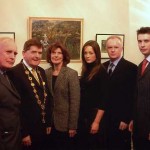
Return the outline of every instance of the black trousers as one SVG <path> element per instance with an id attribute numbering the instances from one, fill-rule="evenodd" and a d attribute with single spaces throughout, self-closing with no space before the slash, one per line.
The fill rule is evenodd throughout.
<path id="1" fill-rule="evenodd" d="M 46 135 L 41 135 L 40 137 L 36 136 L 38 137 L 32 137 L 31 135 L 31 139 L 32 143 L 31 146 L 22 146 L 22 150 L 49 150 L 49 141 L 47 140 L 48 136 L 49 135 L 44 134 Z"/>
<path id="2" fill-rule="evenodd" d="M 133 136 L 133 144 L 134 150 L 150 150 L 150 141 L 149 140 L 145 138 L 141 138 L 134 135 Z"/>
<path id="3" fill-rule="evenodd" d="M 105 121 L 104 116 L 100 123 L 99 128 L 99 129 L 98 133 L 94 134 L 90 134 L 91 126 L 99 109 L 93 108 L 82 111 L 80 110 L 79 116 L 78 127 L 77 136 L 76 140 L 77 150 L 106 150 L 106 134 Z"/>
<path id="4" fill-rule="evenodd" d="M 81 132 L 77 134 L 77 142 L 76 146 L 77 146 L 76 150 L 106 150 L 105 144 L 103 136 L 102 137 L 99 133 L 95 134 L 91 134 L 87 132 Z"/>
<path id="5" fill-rule="evenodd" d="M 110 124 L 108 125 L 109 129 L 108 127 L 107 144 L 108 150 L 131 150 L 131 133 L 127 130 L 129 129 L 123 130 L 119 130 L 119 124 L 115 126 L 115 124 L 111 125 L 113 124 Z"/>
<path id="6" fill-rule="evenodd" d="M 51 134 L 49 136 L 49 150 L 76 150 L 76 135 L 75 137 L 71 137 L 70 139 L 68 132 L 63 132 L 59 131 L 54 128 L 52 128 Z"/>

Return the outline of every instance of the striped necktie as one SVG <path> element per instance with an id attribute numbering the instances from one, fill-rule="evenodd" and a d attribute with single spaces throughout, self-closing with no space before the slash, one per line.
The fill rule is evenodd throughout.
<path id="1" fill-rule="evenodd" d="M 148 60 L 146 59 L 144 59 L 142 63 L 141 75 L 143 75 L 144 72 L 147 66 Z"/>
<path id="2" fill-rule="evenodd" d="M 112 62 L 109 67 L 108 73 L 110 77 L 111 76 L 113 71 L 112 69 L 114 66 L 114 64 Z"/>
<path id="3" fill-rule="evenodd" d="M 37 73 L 35 69 L 33 69 L 31 70 L 32 74 L 39 84 L 40 84 L 39 79 Z"/>

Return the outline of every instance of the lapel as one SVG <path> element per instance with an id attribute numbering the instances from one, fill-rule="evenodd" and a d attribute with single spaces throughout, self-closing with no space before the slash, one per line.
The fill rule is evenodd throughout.
<path id="1" fill-rule="evenodd" d="M 149 63 L 144 72 L 143 75 L 148 74 L 146 73 L 150 71 L 150 63 Z"/>
<path id="2" fill-rule="evenodd" d="M 104 63 L 103 64 L 106 70 L 107 74 L 109 73 L 107 72 L 110 62 L 111 61 L 107 61 Z M 108 77 L 111 78 L 112 74 L 111 76 Z"/>
<path id="3" fill-rule="evenodd" d="M 116 67 L 115 65 L 115 68 L 111 76 L 112 76 L 122 69 L 122 66 L 125 60 L 123 59 L 125 58 L 121 58 L 117 65 Z M 104 65 L 106 69 L 107 71 L 108 69 L 108 67 L 110 63 L 110 61 L 108 61 L 104 63 Z"/>
<path id="4" fill-rule="evenodd" d="M 115 74 L 119 74 L 117 73 L 121 71 L 119 70 L 122 70 L 122 66 L 123 66 L 125 60 L 123 59 L 125 58 L 121 58 L 117 65 L 116 67 L 115 65 L 115 68 L 111 76 L 112 78 Z"/>
<path id="5" fill-rule="evenodd" d="M 54 86 L 54 90 L 53 92 L 52 83 L 52 78 L 53 74 L 52 76 L 53 73 L 52 68 L 53 67 L 49 68 L 46 74 L 47 74 L 48 85 L 51 93 L 53 97 L 55 92 L 56 94 L 57 92 L 56 91 L 58 87 L 59 89 L 59 87 L 62 83 L 63 79 L 64 81 L 64 77 L 66 74 L 65 73 L 67 69 L 65 68 L 67 67 L 62 67 L 58 76 L 57 77 L 57 78 L 56 82 Z"/>
<path id="6" fill-rule="evenodd" d="M 8 82 L 8 80 L 7 82 L 5 78 L 4 78 L 2 74 L 0 74 L 0 82 L 12 93 L 17 97 L 20 98 L 20 97 L 16 90 L 15 91 L 15 86 L 13 89 L 11 86 Z"/>
<path id="7" fill-rule="evenodd" d="M 56 91 L 58 87 L 59 89 L 59 87 L 62 83 L 62 81 L 66 78 L 64 78 L 66 70 L 66 67 L 62 67 L 59 74 L 58 75 L 54 88 L 54 91 Z"/>
<path id="8" fill-rule="evenodd" d="M 141 75 L 142 63 L 140 63 L 138 71 L 138 79 L 140 79 L 144 77 L 150 70 L 150 63 L 149 63 L 144 72 L 143 75 Z"/>
<path id="9" fill-rule="evenodd" d="M 32 80 L 35 85 L 43 89 L 42 82 L 38 73 L 37 73 L 40 83 L 40 85 L 38 82 L 35 78 L 31 72 L 25 65 L 21 63 L 22 67 L 24 68 L 24 65 L 27 71 L 28 69 L 30 77 L 32 77 Z M 39 73 L 40 71 L 38 68 Z M 26 70 L 24 70 L 24 71 L 25 71 Z M 42 73 L 40 73 L 40 74 L 41 74 Z M 25 73 L 25 75 L 26 75 L 26 74 Z M 42 75 L 41 76 L 42 78 Z"/>
<path id="10" fill-rule="evenodd" d="M 46 73 L 47 77 L 48 85 L 50 91 L 53 97 L 54 92 L 53 94 L 52 85 L 52 67 L 48 69 Z"/>
<path id="11" fill-rule="evenodd" d="M 104 63 L 104 67 L 105 65 L 106 71 L 107 71 L 110 61 L 108 61 Z"/>

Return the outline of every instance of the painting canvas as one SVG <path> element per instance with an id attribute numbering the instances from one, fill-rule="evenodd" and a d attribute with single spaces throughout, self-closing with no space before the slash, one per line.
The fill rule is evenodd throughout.
<path id="1" fill-rule="evenodd" d="M 35 17 L 29 17 L 29 34 L 28 38 L 33 38 L 35 37 L 39 39 L 43 45 L 44 48 L 42 56 L 42 60 L 45 60 L 46 58 L 46 51 L 49 45 L 53 43 L 58 41 L 65 45 L 68 50 L 71 57 L 71 60 L 80 60 L 81 56 L 82 39 L 83 25 L 83 19 L 74 18 L 53 18 Z"/>

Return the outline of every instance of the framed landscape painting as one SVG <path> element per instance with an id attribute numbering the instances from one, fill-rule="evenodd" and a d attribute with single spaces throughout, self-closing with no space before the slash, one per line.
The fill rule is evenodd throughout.
<path id="1" fill-rule="evenodd" d="M 55 18 L 37 17 L 29 17 L 28 28 L 28 38 L 38 38 L 41 42 L 42 43 L 44 48 L 42 56 L 42 60 L 46 60 L 46 51 L 49 45 L 55 42 L 61 42 L 68 50 L 72 61 L 80 61 L 81 57 L 81 50 L 83 38 L 83 19 L 75 18 Z"/>

